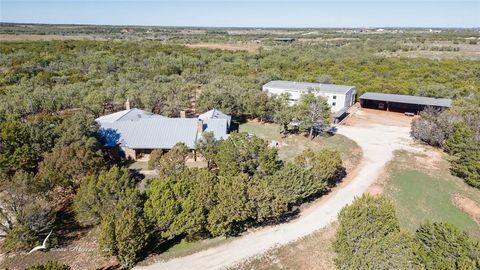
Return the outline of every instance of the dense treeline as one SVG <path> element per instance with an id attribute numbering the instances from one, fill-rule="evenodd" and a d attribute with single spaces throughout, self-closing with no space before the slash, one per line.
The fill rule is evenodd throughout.
<path id="1" fill-rule="evenodd" d="M 128 171 L 114 167 L 97 175 L 87 177 L 80 186 L 73 204 L 78 222 L 84 225 L 100 225 L 100 248 L 105 254 L 117 256 L 125 267 L 131 266 L 149 249 L 163 243 L 181 238 L 194 239 L 224 235 L 236 235 L 253 226 L 279 222 L 294 214 L 298 205 L 305 201 L 323 194 L 345 174 L 339 152 L 332 150 L 324 150 L 316 153 L 310 150 L 304 151 L 293 163 L 283 164 L 278 158 L 276 149 L 269 147 L 265 140 L 243 133 L 233 133 L 226 141 L 212 141 L 206 139 L 198 145 L 198 150 L 211 158 L 210 165 L 206 168 L 189 168 L 185 166 L 186 153 L 184 144 L 179 144 L 166 154 L 160 154 L 152 165 L 158 169 L 159 176 L 151 180 L 144 194 L 135 189 L 135 183 Z M 204 136 L 210 138 L 209 133 Z"/>
<path id="2" fill-rule="evenodd" d="M 260 90 L 262 84 L 273 79 L 315 81 L 323 74 L 330 74 L 333 83 L 355 85 L 361 94 L 366 91 L 375 91 L 433 96 L 465 96 L 472 92 L 478 92 L 480 83 L 480 65 L 478 61 L 385 58 L 374 54 L 384 49 L 374 41 L 366 40 L 361 43 L 353 43 L 338 47 L 328 48 L 314 44 L 299 44 L 262 49 L 255 53 L 185 48 L 181 46 L 162 45 L 153 41 L 132 42 L 118 41 L 75 41 L 5 42 L 0 45 L 1 62 L 0 81 L 0 113 L 18 113 L 23 115 L 45 111 L 52 112 L 65 109 L 83 107 L 97 115 L 118 110 L 127 98 L 136 106 L 165 115 L 178 115 L 179 111 L 189 107 L 191 102 L 197 99 L 201 110 L 216 106 L 232 114 L 259 116 L 263 113 L 261 104 L 265 99 Z"/>
<path id="3" fill-rule="evenodd" d="M 402 230 L 392 202 L 383 197 L 374 197 L 367 195 L 357 199 L 350 205 L 343 208 L 339 215 L 339 227 L 336 233 L 336 239 L 334 243 L 334 249 L 337 254 L 336 263 L 338 269 L 422 269 L 432 270 L 443 269 L 449 270 L 460 269 L 480 269 L 480 243 L 453 225 L 442 223 L 426 223 L 420 226 L 414 234 Z"/>
<path id="4" fill-rule="evenodd" d="M 55 233 L 51 238 L 54 243 L 59 230 L 63 227 L 63 223 L 68 221 L 69 209 L 76 190 L 87 176 L 94 175 L 103 168 L 109 166 L 110 161 L 104 158 L 100 150 L 101 143 L 97 138 L 97 127 L 91 115 L 80 111 L 58 115 L 37 115 L 24 119 L 12 116 L 0 118 L 0 205 L 0 229 L 5 240 L 3 244 L 7 250 L 25 249 L 36 243 L 50 231 L 55 229 Z"/>
<path id="5" fill-rule="evenodd" d="M 439 111 L 432 109 L 428 109 L 420 113 L 420 118 L 415 119 L 412 123 L 411 133 L 414 138 L 430 145 L 441 148 L 450 155 L 451 170 L 452 174 L 464 179 L 466 183 L 476 188 L 480 188 L 480 94 L 476 94 L 468 97 L 462 98 L 456 101 L 450 110 Z"/>

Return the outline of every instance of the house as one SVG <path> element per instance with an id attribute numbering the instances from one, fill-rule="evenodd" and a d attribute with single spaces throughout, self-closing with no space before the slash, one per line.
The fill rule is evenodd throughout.
<path id="1" fill-rule="evenodd" d="M 267 92 L 270 95 L 278 95 L 288 93 L 290 103 L 293 104 L 297 102 L 303 94 L 307 93 L 310 91 L 316 95 L 325 97 L 328 103 L 331 107 L 332 112 L 335 113 L 346 110 L 355 103 L 356 88 L 352 86 L 329 84 L 314 83 L 290 81 L 275 80 L 267 83 L 263 86 L 263 91 Z"/>
<path id="2" fill-rule="evenodd" d="M 452 100 L 447 98 L 438 98 L 415 96 L 408 95 L 390 94 L 372 92 L 368 92 L 359 97 L 360 103 L 362 107 L 366 108 L 370 108 L 383 110 L 417 114 L 423 110 L 427 107 L 431 107 L 442 110 L 451 107 Z"/>
<path id="3" fill-rule="evenodd" d="M 205 120 L 206 119 L 225 119 L 227 122 L 227 128 L 230 128 L 231 120 L 231 116 L 228 115 L 216 109 L 213 109 L 211 110 L 199 115 L 198 118 L 199 119 Z"/>
<path id="4" fill-rule="evenodd" d="M 216 139 L 226 139 L 228 135 L 231 117 L 218 110 L 212 110 L 201 115 L 201 118 L 171 118 L 151 113 L 135 108 L 114 113 L 97 118 L 96 121 L 100 126 L 100 136 L 103 138 L 105 147 L 119 150 L 120 154 L 127 159 L 135 160 L 141 155 L 148 154 L 154 149 L 169 150 L 178 143 L 184 143 L 190 150 L 195 150 L 195 144 L 201 137 L 203 132 L 213 132 Z"/>

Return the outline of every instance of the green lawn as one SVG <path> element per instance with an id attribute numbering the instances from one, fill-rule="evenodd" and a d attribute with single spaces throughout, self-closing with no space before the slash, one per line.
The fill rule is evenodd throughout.
<path id="1" fill-rule="evenodd" d="M 157 261 L 168 260 L 173 258 L 186 256 L 197 252 L 217 246 L 227 243 L 235 238 L 217 237 L 215 238 L 206 239 L 195 241 L 188 241 L 184 239 L 180 242 L 176 244 L 159 254 L 155 254 L 148 257 L 138 264 L 141 266 L 143 266 L 151 264 Z"/>
<path id="2" fill-rule="evenodd" d="M 417 159 L 414 154 L 402 151 L 397 153 L 395 159 L 390 163 L 389 168 L 390 174 L 385 184 L 385 194 L 394 200 L 402 225 L 406 228 L 413 231 L 422 223 L 428 221 L 435 221 L 452 223 L 467 231 L 475 237 L 480 238 L 480 226 L 467 214 L 455 206 L 452 200 L 453 195 L 457 194 L 480 203 L 480 191 L 465 184 L 462 179 L 450 175 L 448 168 L 448 164 L 443 158 L 439 160 L 432 165 Z"/>
<path id="3" fill-rule="evenodd" d="M 310 148 L 315 151 L 316 151 L 326 148 L 337 149 L 341 154 L 343 160 L 356 166 L 361 157 L 361 151 L 358 145 L 353 141 L 341 135 L 325 136 L 319 136 L 312 140 L 302 135 L 290 135 L 285 138 L 281 138 L 280 129 L 278 125 L 274 124 L 264 124 L 256 122 L 248 122 L 240 125 L 239 131 L 253 134 L 270 142 L 273 140 L 278 141 L 280 144 L 278 153 L 280 158 L 285 161 L 291 161 L 296 156 L 302 153 L 306 149 Z"/>

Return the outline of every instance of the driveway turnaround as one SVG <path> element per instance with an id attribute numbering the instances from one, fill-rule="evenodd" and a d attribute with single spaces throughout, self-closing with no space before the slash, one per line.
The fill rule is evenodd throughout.
<path id="1" fill-rule="evenodd" d="M 393 151 L 400 149 L 408 149 L 411 142 L 409 135 L 409 127 L 388 126 L 373 124 L 361 126 L 338 126 L 338 133 L 343 135 L 353 140 L 362 148 L 363 156 L 355 175 L 351 181 L 342 188 L 326 196 L 322 203 L 312 205 L 313 209 L 308 209 L 297 218 L 287 223 L 266 227 L 244 235 L 230 242 L 183 257 L 175 258 L 168 261 L 157 262 L 148 266 L 139 267 L 135 269 L 152 270 L 168 269 L 185 270 L 196 270 L 219 269 L 231 266 L 251 257 L 262 254 L 270 249 L 283 245 L 303 237 L 327 226 L 336 220 L 339 212 L 344 206 L 352 202 L 355 197 L 360 197 L 376 179 L 388 161 L 393 158 Z"/>

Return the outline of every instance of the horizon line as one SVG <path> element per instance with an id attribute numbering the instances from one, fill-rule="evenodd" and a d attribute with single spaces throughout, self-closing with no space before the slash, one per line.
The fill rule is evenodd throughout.
<path id="1" fill-rule="evenodd" d="M 433 29 L 473 29 L 480 30 L 480 26 L 473 26 L 469 27 L 463 26 L 216 26 L 194 25 L 159 25 L 137 24 L 106 24 L 84 23 L 53 23 L 31 22 L 0 21 L 0 24 L 21 24 L 32 25 L 71 26 L 98 26 L 121 27 L 155 27 L 178 28 L 227 28 L 250 29 L 370 29 L 374 28 L 395 29 L 426 29 L 424 28 Z"/>

